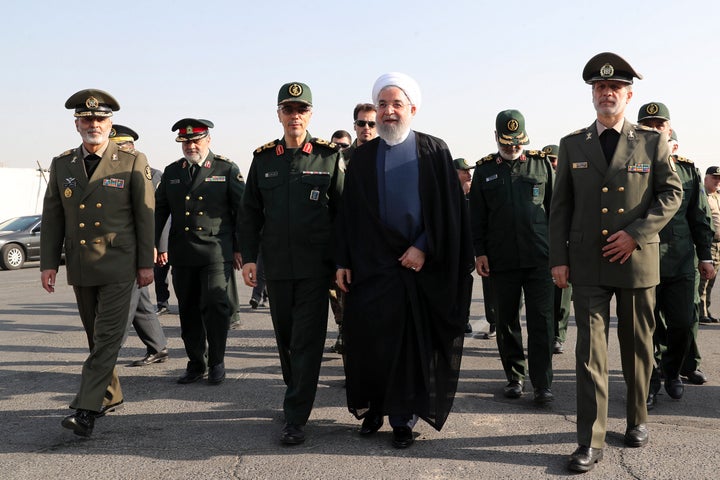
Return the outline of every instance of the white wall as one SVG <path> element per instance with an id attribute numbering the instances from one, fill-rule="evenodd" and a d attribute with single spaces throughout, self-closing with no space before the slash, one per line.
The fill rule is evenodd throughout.
<path id="1" fill-rule="evenodd" d="M 43 199 L 46 187 L 46 181 L 49 177 L 49 173 L 30 168 L 18 168 L 0 167 L 0 221 L 19 216 L 37 214 L 42 213 Z"/>

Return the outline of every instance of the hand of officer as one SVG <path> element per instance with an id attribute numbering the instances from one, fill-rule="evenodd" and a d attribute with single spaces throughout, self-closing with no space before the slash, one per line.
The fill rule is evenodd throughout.
<path id="1" fill-rule="evenodd" d="M 163 266 L 167 264 L 168 262 L 168 253 L 166 252 L 158 252 L 157 255 L 156 260 L 156 264 L 159 266 Z"/>
<path id="2" fill-rule="evenodd" d="M 149 285 L 153 282 L 154 278 L 153 268 L 139 268 L 137 272 L 137 282 L 139 287 L 141 288 Z"/>
<path id="3" fill-rule="evenodd" d="M 568 288 L 569 270 L 569 266 L 565 265 L 559 265 L 561 266 L 556 266 L 551 269 L 551 275 L 554 283 L 556 287 L 563 288 Z"/>
<path id="4" fill-rule="evenodd" d="M 706 280 L 710 280 L 716 276 L 716 272 L 714 268 L 713 263 L 709 262 L 699 262 L 698 268 L 702 278 Z"/>
<path id="5" fill-rule="evenodd" d="M 422 268 L 424 264 L 425 258 L 425 253 L 421 250 L 411 245 L 398 260 L 399 260 L 402 266 L 410 269 L 418 273 Z"/>
<path id="6" fill-rule="evenodd" d="M 607 239 L 608 244 L 602 248 L 603 253 L 603 257 L 611 257 L 608 261 L 613 262 L 620 260 L 621 265 L 625 263 L 637 247 L 637 243 L 624 229 L 609 236 Z"/>
<path id="7" fill-rule="evenodd" d="M 476 270 L 479 275 L 483 277 L 488 277 L 490 274 L 489 264 L 488 257 L 484 255 L 476 257 Z"/>
<path id="8" fill-rule="evenodd" d="M 343 292 L 348 293 L 349 291 L 349 286 L 352 280 L 352 274 L 350 269 L 342 268 L 338 268 L 336 271 L 336 284 Z"/>
<path id="9" fill-rule="evenodd" d="M 235 270 L 241 270 L 243 265 L 242 261 L 242 257 L 241 253 L 237 252 L 233 252 L 233 265 Z"/>
<path id="10" fill-rule="evenodd" d="M 242 266 L 242 274 L 244 282 L 247 286 L 252 287 L 257 286 L 257 268 L 256 263 L 247 263 Z"/>
<path id="11" fill-rule="evenodd" d="M 54 287 L 56 279 L 56 275 L 57 271 L 53 269 L 41 270 L 41 278 L 42 286 L 47 292 L 52 293 L 54 292 Z"/>

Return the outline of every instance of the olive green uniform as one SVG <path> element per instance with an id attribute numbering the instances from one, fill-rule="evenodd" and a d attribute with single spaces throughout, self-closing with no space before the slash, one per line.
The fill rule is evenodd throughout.
<path id="1" fill-rule="evenodd" d="M 697 260 L 711 260 L 711 247 L 714 234 L 706 196 L 703 191 L 702 179 L 691 160 L 673 154 L 675 168 L 683 187 L 683 196 L 680 208 L 670 221 L 660 232 L 660 283 L 656 289 L 656 306 L 655 311 L 656 329 L 654 335 L 654 342 L 657 359 L 665 378 L 674 379 L 679 376 L 682 363 L 689 351 L 692 340 L 692 328 L 698 320 L 696 278 L 697 274 Z M 655 372 L 651 388 L 656 392 L 659 387 L 659 379 Z"/>
<path id="2" fill-rule="evenodd" d="M 553 186 L 553 171 L 550 163 L 542 152 L 531 150 L 523 153 L 518 160 L 506 161 L 498 154 L 488 155 L 477 163 L 470 192 L 470 206 L 475 255 L 488 257 L 496 311 L 497 344 L 507 379 L 523 381 L 527 374 L 518 311 L 521 292 L 524 293 L 527 316 L 529 376 L 535 388 L 550 388 L 552 381 L 552 347 L 554 335 L 553 314 L 553 287 L 548 266 L 548 216 Z"/>
<path id="3" fill-rule="evenodd" d="M 154 205 L 152 175 L 145 155 L 137 151 L 127 152 L 119 149 L 115 143 L 110 141 L 92 176 L 88 179 L 84 164 L 82 147 L 68 151 L 53 159 L 50 169 L 50 177 L 44 200 L 41 234 L 41 270 L 58 269 L 64 243 L 68 283 L 73 286 L 81 319 L 87 335 L 90 353 L 83 366 L 80 388 L 70 407 L 98 412 L 102 406 L 122 403 L 123 397 L 114 367 L 127 325 L 132 290 L 135 288 L 138 268 L 153 268 L 153 211 Z"/>
<path id="4" fill-rule="evenodd" d="M 284 403 L 285 421 L 290 424 L 304 425 L 309 417 L 315 397 L 327 327 L 328 305 L 327 293 L 332 281 L 335 269 L 332 258 L 333 221 L 344 183 L 344 162 L 341 152 L 323 140 L 311 138 L 308 133 L 301 148 L 287 148 L 284 139 L 273 141 L 257 149 L 249 171 L 246 190 L 243 196 L 243 219 L 240 232 L 240 242 L 245 263 L 255 263 L 261 247 L 273 323 L 284 379 L 287 386 Z"/>
<path id="5" fill-rule="evenodd" d="M 223 363 L 229 325 L 237 304 L 234 289 L 233 253 L 241 251 L 236 239 L 244 182 L 236 164 L 210 151 L 205 160 L 199 163 L 200 168 L 194 179 L 190 179 L 189 162 L 183 158 L 166 166 L 156 194 L 155 239 L 159 244 L 166 220 L 172 216 L 168 241 L 168 259 L 172 267 L 174 288 L 178 301 L 182 337 L 188 357 L 187 372 L 202 373 L 208 368 Z"/>
<path id="6" fill-rule="evenodd" d="M 680 206 L 682 187 L 672 164 L 666 138 L 654 131 L 636 126 L 625 120 L 613 155 L 608 163 L 603 153 L 596 122 L 561 139 L 550 219 L 550 266 L 569 266 L 577 331 L 576 357 L 578 429 L 578 444 L 594 448 L 603 448 L 607 428 L 608 398 L 607 342 L 610 323 L 610 300 L 614 294 L 617 301 L 618 335 L 627 394 L 627 424 L 630 428 L 647 422 L 646 401 L 653 361 L 652 335 L 654 328 L 655 285 L 659 284 L 659 233 Z M 637 247 L 626 263 L 612 262 L 601 253 L 608 236 L 624 229 L 637 243 Z"/>

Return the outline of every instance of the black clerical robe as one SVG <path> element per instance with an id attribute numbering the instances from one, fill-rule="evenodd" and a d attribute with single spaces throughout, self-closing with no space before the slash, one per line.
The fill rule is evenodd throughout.
<path id="1" fill-rule="evenodd" d="M 360 419 L 370 410 L 385 415 L 416 414 L 438 430 L 442 428 L 451 408 L 457 386 L 467 313 L 470 300 L 468 285 L 474 264 L 467 208 L 448 147 L 441 139 L 415 132 L 419 165 L 419 185 L 423 225 L 428 244 L 424 267 L 418 272 L 403 267 L 398 260 L 412 243 L 394 228 L 383 223 L 379 216 L 376 157 L 379 144 L 379 138 L 358 147 L 348 168 L 340 211 L 336 223 L 336 264 L 352 270 L 352 282 L 347 296 L 343 330 L 346 353 L 347 400 L 349 410 Z"/>

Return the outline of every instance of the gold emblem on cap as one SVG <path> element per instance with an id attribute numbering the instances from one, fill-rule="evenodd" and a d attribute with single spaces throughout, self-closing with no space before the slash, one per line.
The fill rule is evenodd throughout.
<path id="1" fill-rule="evenodd" d="M 614 74 L 614 68 L 611 64 L 607 63 L 601 67 L 600 72 L 599 72 L 601 77 L 605 78 L 612 77 Z"/>
<path id="2" fill-rule="evenodd" d="M 110 132 L 109 137 L 112 138 L 116 136 L 117 134 L 116 130 L 113 127 Z"/>
<path id="3" fill-rule="evenodd" d="M 656 114 L 659 110 L 659 108 L 657 104 L 651 103 L 646 108 L 646 112 L 651 115 L 652 115 Z"/>
<path id="4" fill-rule="evenodd" d="M 547 148 L 546 146 L 543 150 L 544 153 L 549 154 L 552 152 L 552 148 L 548 146 Z"/>
<path id="5" fill-rule="evenodd" d="M 289 86 L 288 91 L 291 96 L 296 97 L 300 96 L 303 91 L 302 87 L 299 84 L 295 83 Z"/>
<path id="6" fill-rule="evenodd" d="M 186 135 L 187 134 L 191 134 L 193 133 L 193 129 L 192 125 L 188 125 L 185 130 Z"/>
<path id="7" fill-rule="evenodd" d="M 99 102 L 95 97 L 91 96 L 86 100 L 85 105 L 88 109 L 95 109 L 99 106 Z"/>
<path id="8" fill-rule="evenodd" d="M 519 126 L 519 125 L 517 121 L 518 120 L 512 119 L 507 122 L 507 127 L 509 131 L 514 132 L 518 130 Z"/>

